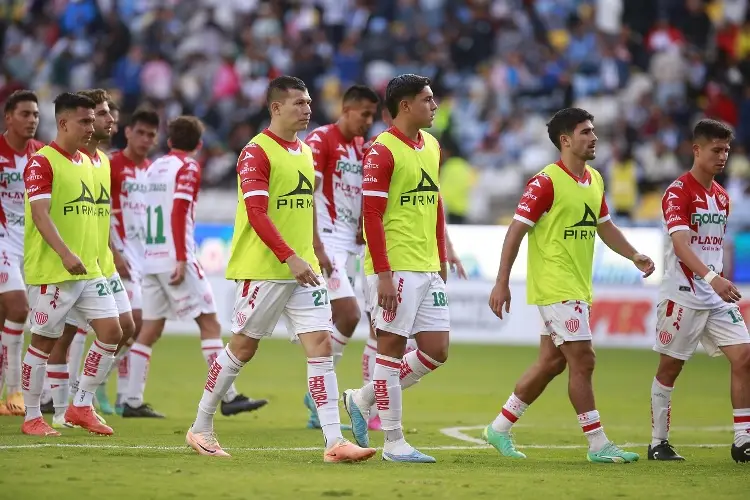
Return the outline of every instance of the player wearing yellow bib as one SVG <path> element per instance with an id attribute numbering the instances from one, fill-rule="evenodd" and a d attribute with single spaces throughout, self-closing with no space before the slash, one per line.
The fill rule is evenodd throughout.
<path id="1" fill-rule="evenodd" d="M 344 391 L 344 404 L 350 416 L 355 439 L 361 446 L 369 444 L 368 421 L 371 405 L 376 404 L 385 438 L 383 460 L 398 462 L 433 463 L 435 459 L 418 451 L 406 442 L 402 429 L 402 388 L 408 388 L 446 362 L 449 339 L 449 316 L 445 286 L 447 267 L 444 214 L 439 189 L 440 146 L 435 138 L 422 130 L 431 126 L 437 109 L 428 78 L 406 73 L 391 80 L 386 88 L 385 103 L 393 119 L 393 126 L 378 136 L 365 158 L 363 188 L 364 201 L 363 212 L 366 248 L 365 265 L 372 319 L 377 335 L 377 352 L 372 380 L 361 389 Z M 407 339 L 416 337 L 417 349 L 405 354 Z"/>
<path id="2" fill-rule="evenodd" d="M 108 106 L 109 95 L 103 89 L 78 92 L 95 102 L 95 114 L 94 131 L 90 140 L 80 152 L 89 158 L 93 167 L 93 181 L 92 194 L 96 204 L 98 262 L 103 274 L 108 280 L 110 289 L 116 302 L 122 333 L 122 337 L 116 353 L 117 360 L 121 348 L 131 337 L 135 329 L 129 300 L 115 268 L 113 257 L 110 247 L 110 219 L 111 205 L 110 200 L 111 184 L 109 158 L 97 147 L 109 141 L 114 121 Z M 61 428 L 66 426 L 64 416 L 67 405 L 69 387 L 73 395 L 77 392 L 83 347 L 80 343 L 74 351 L 71 345 L 78 329 L 88 329 L 88 326 L 80 314 L 71 313 L 67 319 L 63 334 L 56 344 L 49 357 L 47 371 L 50 381 L 54 409 L 53 428 Z M 100 410 L 105 414 L 113 414 L 113 410 L 101 385 L 96 392 Z"/>
<path id="3" fill-rule="evenodd" d="M 511 294 L 509 286 L 509 276 L 523 237 L 528 234 L 527 302 L 538 306 L 545 328 L 541 335 L 539 358 L 517 383 L 514 391 L 493 423 L 484 430 L 483 438 L 503 455 L 515 458 L 525 458 L 524 454 L 516 450 L 509 431 L 530 404 L 538 398 L 551 380 L 564 371 L 567 364 L 569 371 L 569 396 L 583 431 L 589 442 L 588 461 L 600 463 L 622 463 L 638 461 L 638 454 L 622 450 L 606 438 L 595 404 L 592 382 L 595 359 L 589 322 L 589 309 L 592 303 L 592 277 L 593 257 L 596 234 L 615 252 L 633 261 L 646 277 L 654 271 L 654 265 L 650 258 L 636 251 L 610 219 L 604 195 L 604 187 L 601 175 L 585 163 L 595 158 L 596 137 L 591 113 L 578 108 L 568 108 L 557 112 L 547 126 L 550 139 L 561 152 L 561 160 L 549 165 L 529 181 L 505 238 L 497 280 L 489 300 L 490 309 L 500 318 L 510 311 Z"/>
<path id="4" fill-rule="evenodd" d="M 81 95 L 64 93 L 55 98 L 55 113 L 58 131 L 56 140 L 31 157 L 24 171 L 26 194 L 26 213 L 24 267 L 29 296 L 32 339 L 24 360 L 22 382 L 26 412 L 22 433 L 40 436 L 59 436 L 41 417 L 40 400 L 48 357 L 61 333 L 67 317 L 71 312 L 78 314 L 93 327 L 97 337 L 87 355 L 77 394 L 65 414 L 65 420 L 95 433 L 110 435 L 113 430 L 98 421 L 91 407 L 95 391 L 114 363 L 114 354 L 122 335 L 115 301 L 99 266 L 99 211 L 104 209 L 96 204 L 93 167 L 89 158 L 79 152 L 90 140 L 94 127 L 96 105 L 90 98 Z"/>
<path id="5" fill-rule="evenodd" d="M 271 118 L 270 126 L 251 140 L 241 153 L 237 162 L 239 204 L 237 209 L 234 231 L 226 277 L 236 282 L 235 302 L 232 320 L 232 339 L 210 367 L 196 419 L 186 435 L 186 442 L 200 454 L 218 457 L 229 456 L 221 448 L 213 431 L 213 417 L 220 401 L 244 365 L 252 359 L 263 337 L 271 335 L 282 315 L 290 334 L 302 344 L 307 356 L 308 389 L 316 406 L 325 441 L 324 462 L 364 461 L 375 454 L 375 449 L 359 447 L 345 440 L 341 434 L 338 404 L 338 386 L 333 364 L 330 334 L 332 330 L 331 309 L 326 288 L 317 265 L 313 245 L 314 216 L 313 189 L 315 176 L 311 149 L 297 138 L 297 133 L 309 125 L 311 100 L 304 82 L 295 77 L 283 76 L 271 81 L 267 92 L 267 103 Z"/>

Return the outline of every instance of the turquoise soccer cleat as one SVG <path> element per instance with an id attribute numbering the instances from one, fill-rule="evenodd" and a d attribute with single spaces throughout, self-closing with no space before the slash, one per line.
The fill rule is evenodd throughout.
<path id="1" fill-rule="evenodd" d="M 594 463 L 629 463 L 639 461 L 639 454 L 623 450 L 612 442 L 610 442 L 597 452 L 593 452 L 589 451 L 587 454 L 587 461 Z"/>
<path id="2" fill-rule="evenodd" d="M 500 432 L 493 429 L 491 425 L 488 425 L 483 431 L 482 438 L 504 456 L 514 458 L 525 459 L 526 455 L 516 449 L 511 434 L 508 432 Z"/>

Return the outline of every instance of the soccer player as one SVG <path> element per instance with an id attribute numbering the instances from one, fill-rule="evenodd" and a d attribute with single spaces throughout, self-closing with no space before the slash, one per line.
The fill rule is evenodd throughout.
<path id="1" fill-rule="evenodd" d="M 669 186 L 662 200 L 662 227 L 670 239 L 665 248 L 665 273 L 660 290 L 660 300 L 657 310 L 656 342 L 653 349 L 661 355 L 651 390 L 652 440 L 648 448 L 648 460 L 684 460 L 668 442 L 671 416 L 671 397 L 675 382 L 684 364 L 692 355 L 700 342 L 710 356 L 725 355 L 731 366 L 731 398 L 735 433 L 730 455 L 736 462 L 750 462 L 750 336 L 737 304 L 741 297 L 735 285 L 723 277 L 724 239 L 730 208 L 728 193 L 713 179 L 725 169 L 733 134 L 729 127 L 715 120 L 705 119 L 697 122 L 693 132 L 693 148 L 694 160 L 692 168 Z"/>
<path id="2" fill-rule="evenodd" d="M 354 85 L 345 92 L 342 99 L 342 112 L 338 122 L 314 129 L 307 137 L 305 141 L 312 151 L 315 171 L 315 200 L 317 228 L 314 232 L 314 249 L 324 275 L 331 305 L 334 328 L 331 334 L 334 365 L 339 361 L 360 320 L 360 308 L 354 293 L 355 269 L 363 249 L 357 238 L 362 204 L 362 167 L 364 135 L 373 123 L 379 101 L 377 94 L 371 89 L 362 85 Z M 305 396 L 304 401 L 309 411 L 308 428 L 320 428 L 315 404 L 309 392 Z"/>
<path id="3" fill-rule="evenodd" d="M 344 391 L 344 404 L 352 422 L 354 436 L 360 447 L 369 444 L 368 421 L 370 407 L 376 403 L 385 437 L 383 459 L 390 461 L 432 463 L 435 459 L 418 451 L 406 442 L 402 429 L 402 388 L 409 388 L 446 361 L 449 342 L 449 314 L 445 289 L 447 270 L 444 215 L 439 189 L 440 146 L 435 138 L 422 130 L 431 126 L 437 108 L 428 78 L 406 73 L 391 80 L 386 88 L 385 103 L 393 118 L 393 126 L 378 136 L 365 158 L 363 187 L 364 203 L 363 211 L 366 246 L 365 263 L 373 320 L 377 333 L 377 352 L 372 382 L 359 389 Z M 407 340 L 415 336 L 418 348 L 404 356 Z"/>
<path id="4" fill-rule="evenodd" d="M 94 130 L 96 104 L 89 98 L 81 94 L 62 93 L 55 100 L 55 114 L 57 121 L 57 136 L 54 142 L 44 147 L 29 159 L 24 171 L 26 194 L 25 210 L 24 267 L 30 305 L 31 343 L 24 358 L 22 370 L 22 387 L 27 414 L 21 430 L 25 434 L 40 436 L 60 436 L 43 420 L 40 408 L 40 399 L 48 357 L 61 333 L 67 317 L 72 313 L 79 315 L 92 326 L 97 337 L 87 354 L 77 393 L 65 414 L 66 421 L 97 434 L 112 435 L 113 429 L 99 422 L 92 409 L 94 393 L 114 362 L 114 355 L 122 335 L 116 304 L 108 283 L 99 266 L 100 246 L 100 211 L 107 210 L 96 203 L 102 197 L 91 160 L 79 151 L 87 146 Z"/>
<path id="5" fill-rule="evenodd" d="M 167 319 L 194 319 L 200 328 L 202 354 L 209 368 L 224 347 L 220 334 L 221 328 L 217 318 L 213 292 L 195 255 L 194 218 L 201 176 L 200 166 L 191 155 L 202 146 L 203 124 L 195 117 L 182 116 L 173 120 L 168 127 L 168 142 L 171 152 L 151 163 L 146 173 L 147 192 L 145 198 L 145 251 L 143 263 L 143 325 L 136 341 L 130 349 L 130 376 L 127 398 L 124 404 L 122 417 L 139 417 L 164 418 L 143 401 L 147 373 L 153 346 L 160 337 Z M 265 400 L 252 400 L 238 393 L 232 384 L 222 400 L 222 413 L 226 416 L 257 409 L 267 404 Z"/>
<path id="6" fill-rule="evenodd" d="M 238 157 L 239 199 L 226 278 L 236 281 L 236 287 L 231 340 L 214 362 L 209 372 L 195 421 L 187 433 L 186 442 L 200 454 L 218 457 L 229 456 L 220 446 L 213 430 L 213 418 L 218 404 L 244 365 L 252 359 L 262 338 L 271 335 L 282 315 L 293 339 L 302 344 L 307 357 L 307 377 L 308 387 L 316 406 L 325 442 L 324 462 L 359 461 L 369 459 L 376 453 L 376 449 L 359 447 L 343 438 L 340 426 L 337 377 L 334 368 L 330 335 L 332 326 L 330 301 L 315 259 L 313 244 L 314 220 L 313 185 L 315 173 L 311 149 L 297 138 L 297 133 L 307 127 L 311 113 L 309 93 L 303 81 L 287 75 L 271 80 L 267 92 L 267 103 L 271 118 L 270 126 L 251 140 Z"/>
<path id="7" fill-rule="evenodd" d="M 93 168 L 94 184 L 93 191 L 96 207 L 96 217 L 98 221 L 98 260 L 101 271 L 108 281 L 111 292 L 116 302 L 122 334 L 115 356 L 115 364 L 122 347 L 132 336 L 135 328 L 127 294 L 116 270 L 110 245 L 111 181 L 109 159 L 99 146 L 108 142 L 111 135 L 111 128 L 114 121 L 108 108 L 109 95 L 102 88 L 79 92 L 96 103 L 94 129 L 90 141 L 79 151 L 90 159 Z M 78 314 L 72 314 L 68 317 L 62 336 L 58 341 L 49 356 L 47 369 L 51 382 L 54 409 L 53 428 L 60 428 L 66 426 L 65 415 L 68 398 L 69 381 L 71 372 L 76 376 L 73 391 L 77 390 L 76 384 L 79 380 L 80 361 L 72 361 L 69 367 L 67 357 L 68 349 L 77 335 L 77 329 L 88 330 L 88 325 Z M 96 392 L 101 413 L 108 414 L 114 413 L 104 391 L 99 386 Z"/>
<path id="8" fill-rule="evenodd" d="M 116 268 L 130 300 L 135 327 L 133 338 L 137 338 L 142 324 L 142 290 L 141 286 L 145 251 L 145 241 L 146 193 L 148 189 L 146 174 L 150 162 L 148 156 L 157 142 L 159 123 L 159 116 L 153 109 L 139 108 L 131 115 L 129 123 L 125 128 L 126 148 L 113 154 L 110 161 L 111 166 L 112 228 L 113 254 Z M 115 411 L 122 416 L 129 383 L 129 346 L 125 345 L 118 368 L 117 391 Z"/>
<path id="9" fill-rule="evenodd" d="M 4 382 L 7 388 L 7 399 L 0 402 L 0 415 L 24 416 L 23 397 L 21 391 L 21 363 L 23 344 L 23 333 L 29 307 L 22 272 L 24 221 L 24 191 L 23 171 L 29 157 L 44 145 L 33 139 L 39 122 L 38 100 L 36 94 L 28 90 L 22 90 L 11 93 L 4 106 L 6 131 L 0 138 L 0 319 L 2 342 L 0 349 L 0 397 Z"/>
<path id="10" fill-rule="evenodd" d="M 544 323 L 544 330 L 541 334 L 539 359 L 523 375 L 497 417 L 483 432 L 483 438 L 505 456 L 525 459 L 524 454 L 516 450 L 510 434 L 511 427 L 541 394 L 551 380 L 564 371 L 567 364 L 569 371 L 569 396 L 589 445 L 587 460 L 599 463 L 618 463 L 638 461 L 638 454 L 622 450 L 606 438 L 595 403 L 592 382 L 595 360 L 589 321 L 589 312 L 592 301 L 592 277 L 593 257 L 596 234 L 615 252 L 631 260 L 647 277 L 654 271 L 652 259 L 636 251 L 610 219 L 604 195 L 602 176 L 585 162 L 595 159 L 597 137 L 594 132 L 593 116 L 581 108 L 567 108 L 557 112 L 547 125 L 549 138 L 560 152 L 560 161 L 547 166 L 528 182 L 504 241 L 497 280 L 489 299 L 490 308 L 499 318 L 510 311 L 511 295 L 509 284 L 510 273 L 524 235 L 529 234 L 527 297 L 529 303 L 537 305 Z"/>

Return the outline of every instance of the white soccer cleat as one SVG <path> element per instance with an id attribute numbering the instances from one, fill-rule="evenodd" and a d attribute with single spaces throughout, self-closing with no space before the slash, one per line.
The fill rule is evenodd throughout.
<path id="1" fill-rule="evenodd" d="M 213 432 L 194 433 L 191 427 L 186 436 L 186 443 L 201 455 L 216 457 L 232 457 L 223 450 L 219 444 L 215 433 Z"/>

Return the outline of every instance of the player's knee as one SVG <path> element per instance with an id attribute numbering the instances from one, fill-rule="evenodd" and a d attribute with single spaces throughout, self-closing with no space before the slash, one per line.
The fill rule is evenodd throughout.
<path id="1" fill-rule="evenodd" d="M 743 344 L 742 349 L 740 353 L 734 357 L 732 364 L 732 371 L 736 373 L 740 374 L 746 377 L 750 377 L 750 344 Z"/>
<path id="2" fill-rule="evenodd" d="M 570 370 L 571 374 L 591 376 L 593 373 L 596 361 L 596 356 L 592 347 L 587 349 L 582 347 L 582 348 L 576 350 L 575 355 L 566 360 Z"/>
<path id="3" fill-rule="evenodd" d="M 8 303 L 5 309 L 5 320 L 17 323 L 25 323 L 29 313 L 29 306 L 25 296 L 23 294 L 19 294 L 9 305 Z"/>
<path id="4" fill-rule="evenodd" d="M 135 332 L 135 323 L 132 317 L 128 315 L 120 317 L 120 325 L 122 333 L 121 343 L 126 341 L 134 336 Z"/>
<path id="5" fill-rule="evenodd" d="M 680 374 L 684 364 L 684 361 L 662 354 L 656 376 L 656 379 L 663 385 L 671 387 L 674 386 L 676 380 Z"/>
<path id="6" fill-rule="evenodd" d="M 549 379 L 553 379 L 563 373 L 566 368 L 567 364 L 565 358 L 560 356 L 560 357 L 549 358 L 541 360 L 540 364 L 544 372 L 545 372 Z"/>
<path id="7" fill-rule="evenodd" d="M 353 333 L 361 319 L 361 313 L 357 302 L 342 298 L 338 305 L 334 302 L 332 309 L 334 323 L 339 332 L 348 337 L 350 337 Z"/>

